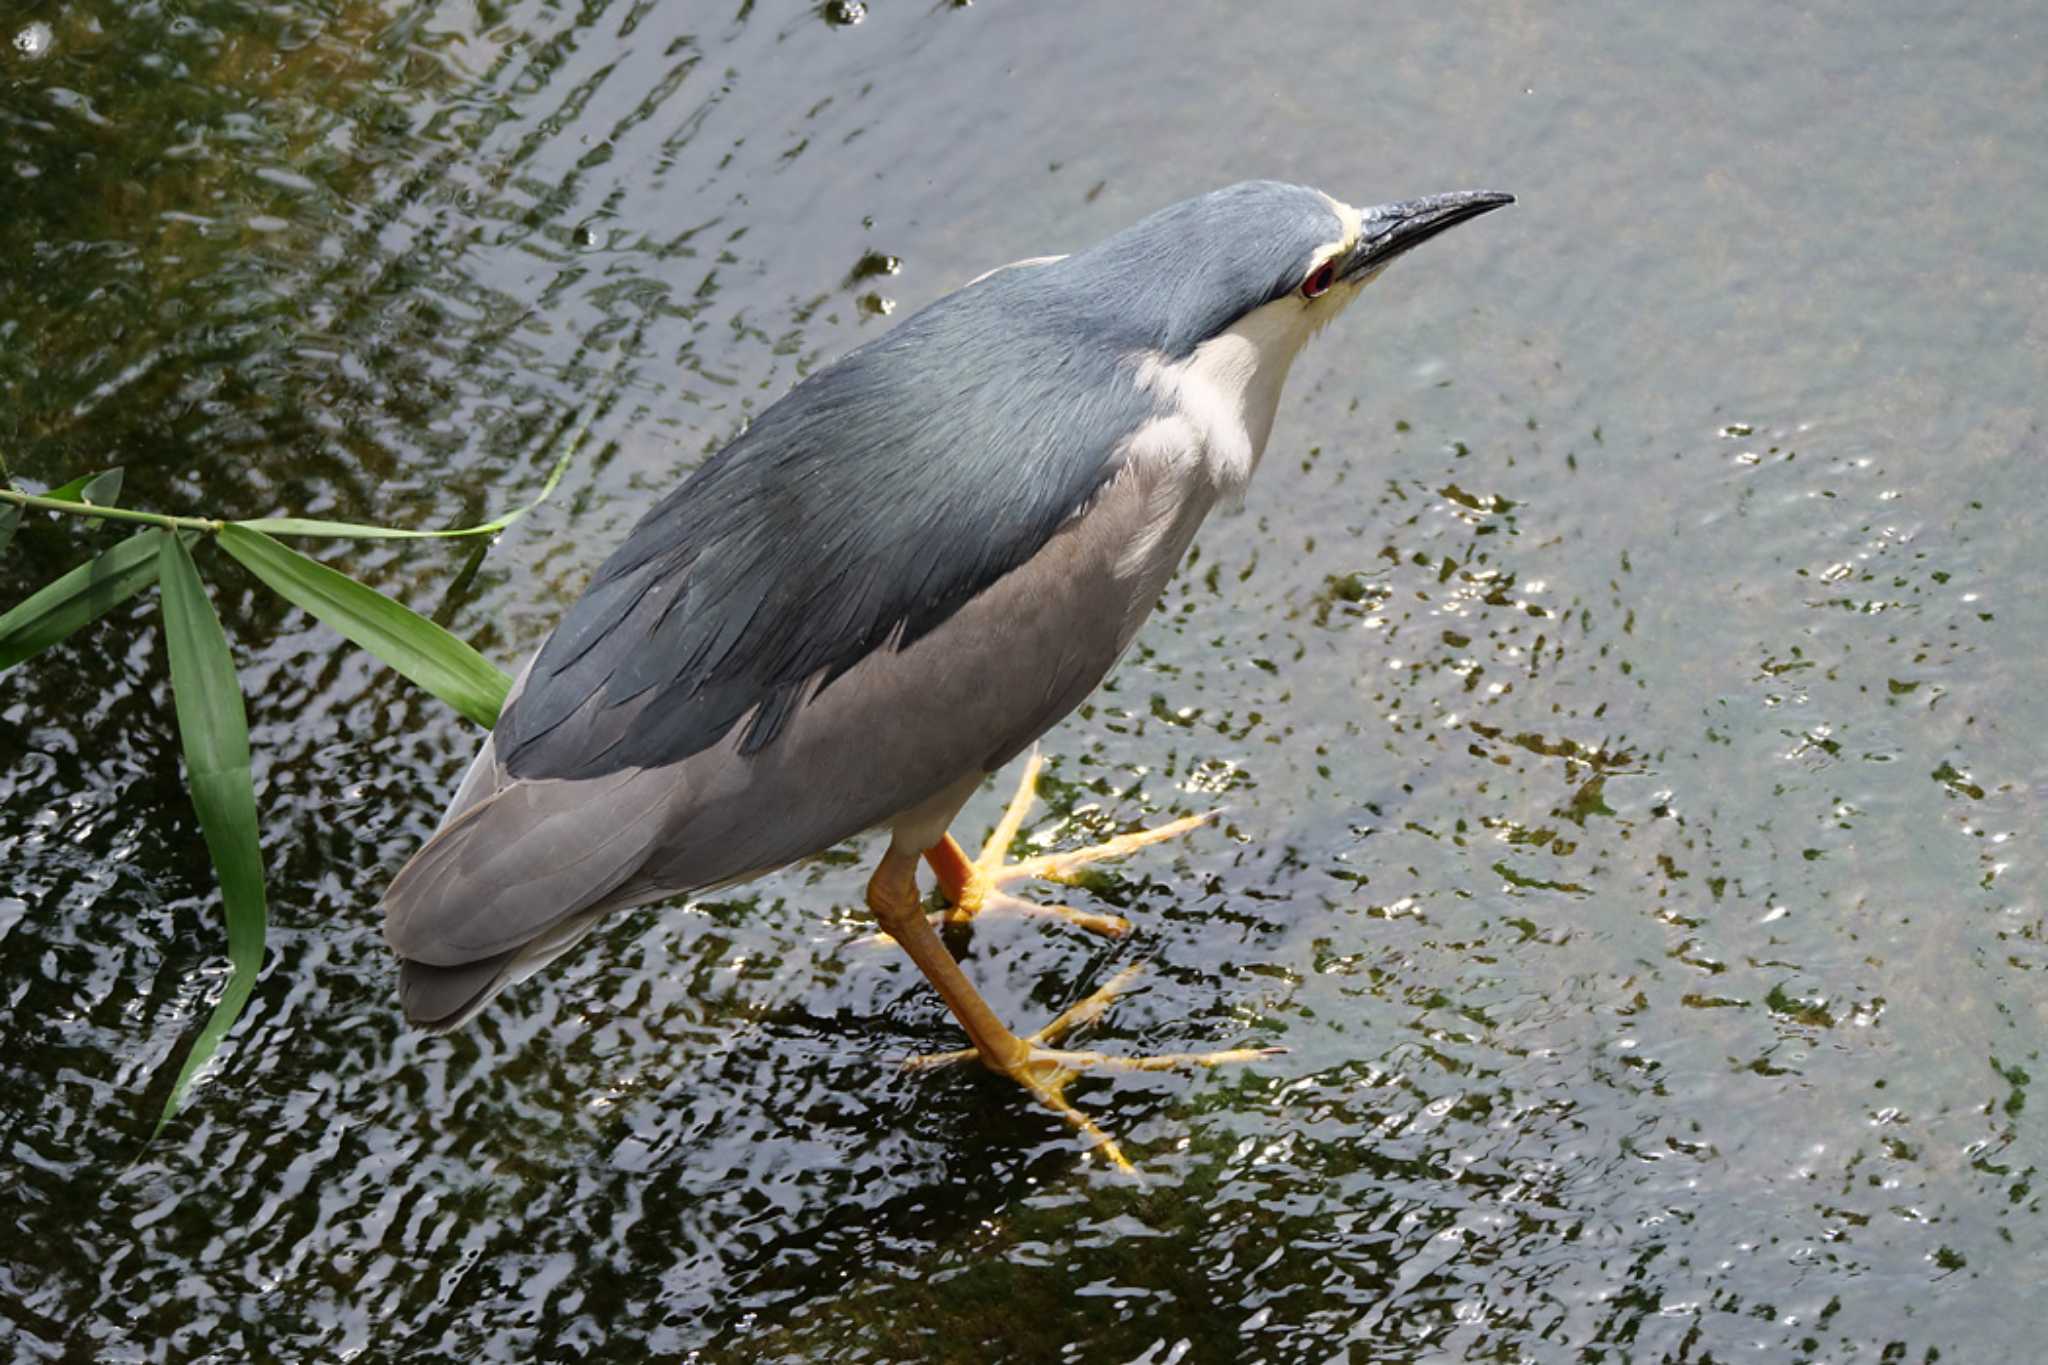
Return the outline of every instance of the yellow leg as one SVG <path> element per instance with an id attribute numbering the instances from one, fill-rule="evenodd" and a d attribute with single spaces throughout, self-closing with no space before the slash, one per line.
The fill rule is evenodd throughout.
<path id="1" fill-rule="evenodd" d="M 1101 1017 L 1113 1001 L 1142 973 L 1142 966 L 1127 966 L 1101 988 L 1069 1008 L 1033 1034 L 1022 1039 L 1036 1057 L 1056 1061 L 1071 1071 L 1092 1069 L 1151 1071 L 1203 1068 L 1245 1062 L 1286 1052 L 1282 1047 L 1228 1049 L 1196 1053 L 1159 1054 L 1136 1057 L 1122 1057 L 1090 1051 L 1059 1050 L 1052 1047 L 1062 1036 Z M 935 1069 L 980 1059 L 975 1047 L 943 1053 L 921 1055 L 906 1060 L 905 1069 Z"/>
<path id="2" fill-rule="evenodd" d="M 1132 967 L 1028 1038 L 1020 1038 L 1005 1026 L 969 982 L 920 907 L 916 883 L 916 857 L 891 847 L 867 885 L 867 902 L 884 930 L 901 945 L 935 988 L 969 1036 L 973 1048 L 961 1052 L 914 1059 L 907 1065 L 920 1068 L 973 1059 L 1015 1081 L 1087 1137 L 1123 1172 L 1136 1173 L 1115 1140 L 1067 1101 L 1063 1092 L 1076 1074 L 1085 1069 L 1166 1070 L 1220 1065 L 1272 1055 L 1284 1049 L 1259 1048 L 1123 1059 L 1092 1052 L 1057 1051 L 1045 1045 L 1098 1016 L 1137 973 Z"/>
<path id="3" fill-rule="evenodd" d="M 1129 934 L 1131 925 L 1123 917 L 1078 911 L 1068 906 L 1043 904 L 1008 894 L 1000 889 L 1004 883 L 1035 878 L 1069 885 L 1079 879 L 1079 870 L 1089 864 L 1122 857 L 1140 848 L 1184 834 L 1212 819 L 1215 813 L 1184 817 L 1151 829 L 1135 831 L 1086 848 L 1009 862 L 1004 861 L 1032 806 L 1044 760 L 1034 748 L 1008 806 L 977 857 L 970 859 L 950 834 L 925 854 L 950 908 L 939 917 L 949 924 L 965 924 L 984 912 L 1003 912 L 1052 917 L 1112 938 Z"/>

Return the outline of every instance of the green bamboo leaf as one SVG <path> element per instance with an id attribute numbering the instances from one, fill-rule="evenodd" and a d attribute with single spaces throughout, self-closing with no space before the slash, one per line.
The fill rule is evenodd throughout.
<path id="1" fill-rule="evenodd" d="M 514 513 L 480 525 L 462 528 L 425 531 L 358 523 L 294 517 L 257 518 L 230 523 L 252 531 L 272 535 L 361 539 L 418 539 L 463 538 L 492 534 L 510 524 L 519 514 Z"/>
<path id="2" fill-rule="evenodd" d="M 91 505 L 106 506 L 117 505 L 123 482 L 124 472 L 121 467 L 116 467 L 94 476 L 86 482 L 81 494 L 81 501 Z"/>
<path id="3" fill-rule="evenodd" d="M 487 729 L 495 726 L 511 680 L 465 643 L 403 605 L 241 523 L 229 523 L 219 534 L 219 545 L 268 586 Z"/>
<path id="4" fill-rule="evenodd" d="M 459 538 L 494 535 L 526 515 L 552 494 L 565 473 L 593 413 L 595 405 L 587 405 L 562 443 L 562 451 L 534 499 L 489 521 L 469 527 L 429 531 L 409 530 L 369 524 L 293 517 L 259 518 L 230 523 L 251 531 L 271 535 L 364 539 L 412 539 Z"/>
<path id="5" fill-rule="evenodd" d="M 42 496 L 63 501 L 101 506 L 112 506 L 117 504 L 123 481 L 124 470 L 120 466 L 107 470 L 80 476 L 51 490 Z"/>
<path id="6" fill-rule="evenodd" d="M 158 1133 L 179 1107 L 187 1090 L 242 1012 L 262 963 L 266 915 L 264 873 L 251 771 L 246 715 L 227 641 L 185 542 L 176 533 L 146 532 L 158 549 L 164 625 L 174 700 L 192 798 L 221 888 L 227 923 L 231 973 L 227 987 L 185 1059 L 157 1123 Z"/>
<path id="7" fill-rule="evenodd" d="M 0 616 L 0 672 L 14 666 L 121 604 L 156 580 L 158 569 L 158 530 L 144 530 L 114 545 L 91 560 L 61 576 Z"/>

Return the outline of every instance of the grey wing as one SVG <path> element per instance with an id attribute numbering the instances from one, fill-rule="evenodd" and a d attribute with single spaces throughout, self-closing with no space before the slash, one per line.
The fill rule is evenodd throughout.
<path id="1" fill-rule="evenodd" d="M 1034 555 L 1116 475 L 1126 439 L 1156 413 L 1157 401 L 1121 372 L 1127 357 L 1104 348 L 1079 348 L 1018 284 L 1036 271 L 1003 271 L 922 311 L 888 334 L 806 379 L 651 511 L 603 566 L 538 655 L 526 688 L 497 729 L 498 757 L 515 777 L 587 778 L 633 766 L 664 766 L 716 745 L 737 726 L 747 753 L 769 746 L 807 695 L 887 645 L 915 642 Z"/>
<path id="2" fill-rule="evenodd" d="M 1130 572 L 1127 549 L 1158 517 L 1124 458 L 1127 438 L 1154 414 L 1154 400 L 1116 373 L 1121 357 L 1077 350 L 1045 318 L 1008 306 L 1019 271 L 1006 271 L 951 297 L 807 380 L 643 518 L 536 656 L 441 830 L 398 876 L 386 897 L 387 935 L 403 959 L 408 1014 L 452 1027 L 512 976 L 566 946 L 606 910 L 741 879 L 811 854 L 996 766 L 1064 715 L 1102 678 L 1163 580 Z"/>
<path id="3" fill-rule="evenodd" d="M 673 764 L 584 779 L 517 779 L 496 762 L 487 740 L 444 826 L 394 881 L 386 899 L 387 937 L 404 960 L 402 994 L 409 1017 L 436 1028 L 459 1025 L 497 989 L 563 950 L 608 910 L 744 879 L 807 856 L 998 768 L 1079 704 L 1109 670 L 1155 599 L 1204 509 L 1191 505 L 1162 523 L 1160 487 L 1135 474 L 1118 481 L 1034 556 L 914 643 L 882 649 L 807 693 L 771 746 L 745 753 L 738 734 Z M 1148 562 L 1134 565 L 1129 549 L 1150 542 L 1156 547 Z"/>
<path id="4" fill-rule="evenodd" d="M 1207 508 L 1141 471 L 1128 470 L 1032 557 L 965 604 L 941 625 L 917 640 L 877 650 L 837 678 L 821 679 L 792 712 L 775 744 L 750 754 L 732 740 L 673 769 L 686 791 L 672 815 L 678 826 L 650 863 L 645 878 L 648 889 L 708 886 L 794 861 L 895 817 L 995 771 L 1079 705 L 1109 671 L 1154 603 Z"/>

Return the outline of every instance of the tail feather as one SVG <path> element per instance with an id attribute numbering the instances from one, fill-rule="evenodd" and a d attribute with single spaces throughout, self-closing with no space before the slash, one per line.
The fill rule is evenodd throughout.
<path id="1" fill-rule="evenodd" d="M 400 959 L 400 1000 L 409 1023 L 436 1032 L 447 1032 L 463 1025 L 510 981 L 506 968 L 517 955 L 516 950 L 455 967 L 441 967 L 407 959 Z"/>
<path id="2" fill-rule="evenodd" d="M 447 1032 L 464 1025 L 503 990 L 531 976 L 579 943 L 607 912 L 649 899 L 628 897 L 567 918 L 515 949 L 454 966 L 440 966 L 401 957 L 400 986 L 401 1003 L 410 1022 L 433 1032 Z"/>
<path id="3" fill-rule="evenodd" d="M 663 839 L 675 775 L 657 770 L 631 770 L 587 781 L 515 781 L 494 790 L 473 771 L 457 800 L 462 807 L 410 860 L 388 887 L 384 899 L 386 939 L 401 958 L 401 996 L 408 1018 L 431 1029 L 458 1027 L 502 988 L 567 949 L 606 911 L 648 896 L 636 879 Z"/>

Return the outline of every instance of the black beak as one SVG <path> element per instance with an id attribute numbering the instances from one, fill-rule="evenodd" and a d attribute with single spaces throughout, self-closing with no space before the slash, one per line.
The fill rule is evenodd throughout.
<path id="1" fill-rule="evenodd" d="M 1348 279 L 1374 274 L 1399 255 L 1454 226 L 1515 202 L 1513 194 L 1490 191 L 1460 191 L 1422 197 L 1363 210 L 1361 237 L 1340 266 L 1340 277 Z"/>

